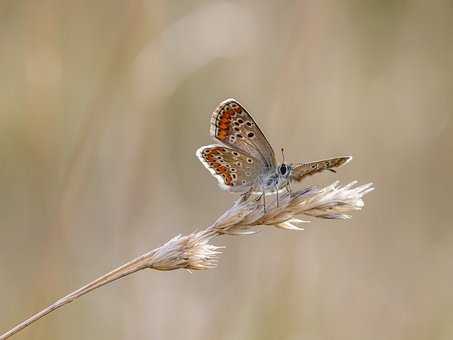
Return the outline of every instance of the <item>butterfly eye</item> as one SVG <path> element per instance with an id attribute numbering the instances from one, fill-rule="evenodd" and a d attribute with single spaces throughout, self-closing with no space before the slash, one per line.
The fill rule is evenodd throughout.
<path id="1" fill-rule="evenodd" d="M 282 164 L 279 169 L 279 171 L 281 175 L 285 175 L 287 171 L 287 169 L 286 164 Z"/>

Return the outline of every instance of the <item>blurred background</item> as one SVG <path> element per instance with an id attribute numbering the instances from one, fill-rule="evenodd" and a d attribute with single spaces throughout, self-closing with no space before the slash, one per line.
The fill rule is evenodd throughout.
<path id="1" fill-rule="evenodd" d="M 365 197 L 366 206 L 349 221 L 314 220 L 302 233 L 271 229 L 250 237 L 221 237 L 215 244 L 227 246 L 217 269 L 196 273 L 143 271 L 83 297 L 18 334 L 14 339 L 310 339 L 446 339 L 453 338 L 453 233 L 450 213 L 453 191 L 451 177 L 453 137 L 453 9 L 452 1 L 392 0 L 222 1 L 13 1 L 0 1 L 0 302 L 0 332 L 5 330 L 79 286 L 181 233 L 186 234 L 211 224 L 232 202 L 236 196 L 222 192 L 194 155 L 196 148 L 209 143 L 209 118 L 218 103 L 228 97 L 237 98 L 255 117 L 276 150 L 285 146 L 287 161 L 306 161 L 350 153 L 355 159 L 336 174 L 326 173 L 309 179 L 305 184 L 328 185 L 338 178 L 342 181 L 374 182 L 377 190 Z"/>

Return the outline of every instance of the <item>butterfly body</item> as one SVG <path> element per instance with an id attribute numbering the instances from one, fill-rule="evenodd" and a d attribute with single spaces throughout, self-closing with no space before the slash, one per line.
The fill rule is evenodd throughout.
<path id="1" fill-rule="evenodd" d="M 282 163 L 278 166 L 267 173 L 264 173 L 259 179 L 256 186 L 264 191 L 269 192 L 282 189 L 286 187 L 289 184 L 292 165 Z M 286 170 L 282 173 L 281 171 L 282 167 Z"/>
<path id="2" fill-rule="evenodd" d="M 252 117 L 239 102 L 233 99 L 227 99 L 221 103 L 212 114 L 210 134 L 219 144 L 204 146 L 197 150 L 197 156 L 205 166 L 218 181 L 219 186 L 226 191 L 242 193 L 262 193 L 277 192 L 281 189 L 288 187 L 291 181 L 299 181 L 308 176 L 318 172 L 340 166 L 349 161 L 352 157 L 340 157 L 308 163 L 292 164 L 282 163 L 277 165 L 274 152 L 266 138 Z"/>

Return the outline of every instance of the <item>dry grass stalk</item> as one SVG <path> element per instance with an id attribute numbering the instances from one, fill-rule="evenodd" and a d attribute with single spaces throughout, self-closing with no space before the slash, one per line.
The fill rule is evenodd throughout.
<path id="1" fill-rule="evenodd" d="M 374 189 L 371 183 L 356 187 L 356 181 L 340 188 L 338 181 L 331 185 L 321 189 L 314 187 L 290 193 L 280 193 L 277 206 L 276 195 L 266 198 L 266 211 L 261 202 L 252 197 L 247 200 L 241 198 L 212 225 L 205 229 L 185 236 L 178 235 L 159 247 L 121 266 L 62 298 L 43 310 L 37 313 L 0 336 L 0 340 L 5 340 L 46 315 L 90 292 L 123 277 L 146 268 L 164 271 L 179 269 L 196 270 L 208 269 L 216 266 L 221 247 L 215 246 L 209 243 L 216 237 L 227 234 L 250 234 L 256 232 L 256 228 L 262 226 L 274 226 L 285 229 L 294 230 L 303 230 L 297 225 L 306 222 L 297 218 L 298 214 L 321 218 L 334 219 L 345 219 L 349 218 L 348 212 L 361 209 L 364 205 L 362 197 Z"/>

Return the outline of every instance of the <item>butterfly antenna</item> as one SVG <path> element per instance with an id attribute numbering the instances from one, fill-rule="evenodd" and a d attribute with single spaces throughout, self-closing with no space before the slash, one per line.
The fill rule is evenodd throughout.
<path id="1" fill-rule="evenodd" d="M 285 161 L 284 148 L 281 148 L 282 158 L 282 162 L 284 165 Z"/>

